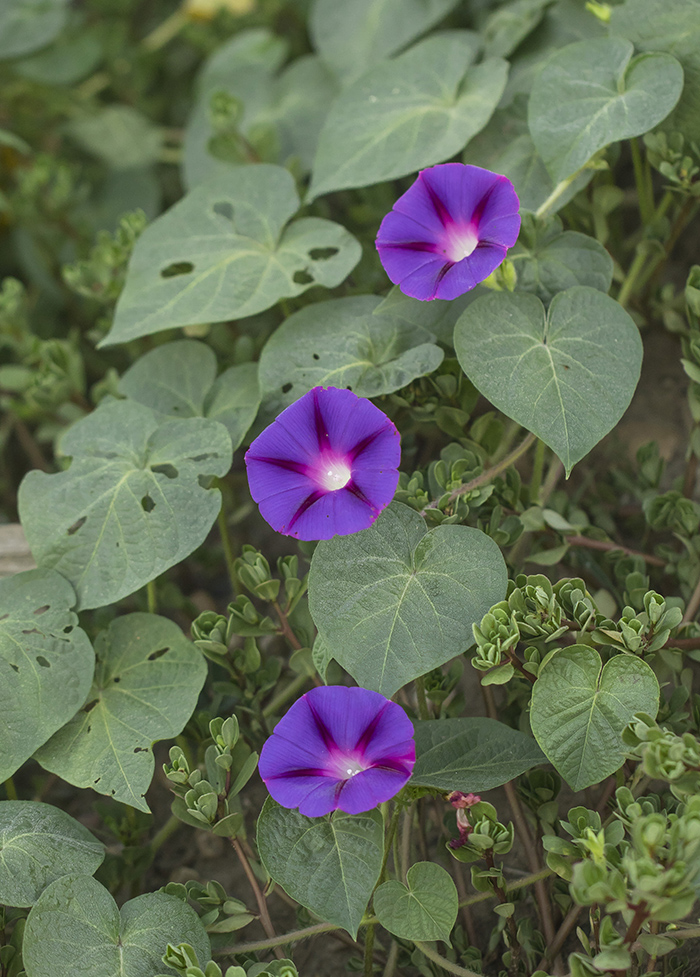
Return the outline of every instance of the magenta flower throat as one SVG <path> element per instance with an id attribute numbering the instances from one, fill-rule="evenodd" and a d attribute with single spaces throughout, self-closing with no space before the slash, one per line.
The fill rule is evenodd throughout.
<path id="1" fill-rule="evenodd" d="M 278 532 L 305 540 L 318 540 L 357 532 L 370 526 L 392 499 L 398 482 L 398 465 L 400 461 L 400 436 L 392 421 L 369 401 L 343 389 L 316 387 L 288 407 L 254 440 L 245 456 L 250 490 L 264 519 Z"/>
<path id="2" fill-rule="evenodd" d="M 405 294 L 420 300 L 454 299 L 472 289 L 490 275 L 505 258 L 507 250 L 515 244 L 520 228 L 519 201 L 511 182 L 505 177 L 479 167 L 457 163 L 446 163 L 422 170 L 414 183 L 396 202 L 392 210 L 382 221 L 376 241 L 381 262 L 389 278 Z"/>
<path id="3" fill-rule="evenodd" d="M 259 763 L 259 772 L 271 795 L 281 806 L 298 809 L 302 815 L 318 817 L 337 809 L 352 814 L 368 811 L 397 794 L 410 778 L 415 761 L 414 727 L 401 707 L 379 693 L 356 687 L 322 686 L 311 690 L 295 702 L 263 746 Z"/>

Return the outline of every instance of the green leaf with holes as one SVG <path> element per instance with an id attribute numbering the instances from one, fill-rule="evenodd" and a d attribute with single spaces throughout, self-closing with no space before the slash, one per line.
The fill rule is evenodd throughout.
<path id="1" fill-rule="evenodd" d="M 0 903 L 14 907 L 25 907 L 33 905 L 47 886 L 61 876 L 68 874 L 93 875 L 104 859 L 104 846 L 80 823 L 63 811 L 49 804 L 29 801 L 2 801 L 0 805 Z"/>
<path id="2" fill-rule="evenodd" d="M 91 643 L 84 631 L 78 627 L 78 617 L 72 610 L 77 598 L 71 584 L 56 571 L 44 569 L 35 569 L 0 579 L 0 746 L 0 781 L 6 780 L 57 730 L 67 722 L 84 702 L 92 681 L 95 661 Z"/>
<path id="3" fill-rule="evenodd" d="M 563 231 L 562 221 L 555 216 L 545 220 L 538 220 L 530 213 L 523 216 L 520 234 L 516 246 L 509 251 L 508 258 L 513 262 L 517 275 L 516 289 L 530 292 L 537 295 L 546 306 L 557 293 L 575 285 L 586 285 L 606 293 L 612 283 L 613 261 L 606 249 L 592 236 L 573 231 Z"/>
<path id="4" fill-rule="evenodd" d="M 204 926 L 194 910 L 184 900 L 162 892 L 151 892 L 127 901 L 120 909 L 106 888 L 88 875 L 65 875 L 47 888 L 29 914 L 24 935 L 23 956 L 28 977 L 122 977 L 157 977 L 166 973 L 175 974 L 161 962 L 167 946 L 186 943 L 193 947 L 200 961 L 209 961 L 211 954 L 211 945 Z"/>
<path id="5" fill-rule="evenodd" d="M 625 747 L 622 738 L 622 732 L 638 711 L 656 717 L 659 704 L 659 686 L 655 674 L 646 662 L 631 655 L 620 654 L 613 657 L 603 666 L 600 656 L 596 650 L 584 645 L 575 645 L 554 653 L 543 663 L 533 688 L 530 718 L 533 733 L 547 757 L 573 790 L 579 790 L 596 783 L 618 770 L 624 761 Z"/>
<path id="6" fill-rule="evenodd" d="M 384 838 L 382 819 L 378 811 L 374 810 L 352 816 L 337 810 L 331 817 L 310 818 L 280 806 L 269 797 L 263 807 L 257 826 L 257 843 L 261 859 L 270 876 L 294 899 L 322 919 L 346 929 L 354 938 L 381 870 Z"/>
<path id="7" fill-rule="evenodd" d="M 112 345 L 174 327 L 248 317 L 273 306 L 282 298 L 297 296 L 316 284 L 331 288 L 340 284 L 360 260 L 360 243 L 339 224 L 316 217 L 307 217 L 288 223 L 300 206 L 294 180 L 288 171 L 276 166 L 260 164 L 232 169 L 230 175 L 218 176 L 196 187 L 146 229 L 137 242 L 128 267 L 125 287 L 117 304 L 113 326 L 101 345 Z"/>
<path id="8" fill-rule="evenodd" d="M 478 35 L 465 31 L 455 31 L 428 38 L 392 60 L 383 62 L 368 71 L 342 92 L 330 110 L 319 140 L 309 199 L 346 187 L 362 187 L 409 174 L 419 169 L 448 159 L 460 151 L 488 122 L 504 89 L 508 70 L 507 63 L 498 57 L 474 65 L 480 46 Z"/>
<path id="9" fill-rule="evenodd" d="M 640 373 L 643 349 L 636 324 L 616 301 L 592 287 L 576 286 L 556 294 L 547 312 L 538 297 L 527 293 L 494 293 L 478 298 L 466 309 L 455 327 L 455 348 L 461 367 L 475 386 L 492 404 L 548 444 L 564 463 L 567 474 L 618 421 L 631 401 Z"/>
<path id="10" fill-rule="evenodd" d="M 471 717 L 416 722 L 416 761 L 411 780 L 413 785 L 430 787 L 447 792 L 459 790 L 465 793 L 489 790 L 513 779 L 544 760 L 541 750 L 531 736 L 489 718 Z"/>
<path id="11" fill-rule="evenodd" d="M 123 375 L 119 384 L 119 393 L 161 414 L 180 418 L 205 417 L 223 424 L 228 431 L 235 451 L 256 417 L 260 399 L 256 364 L 248 363 L 231 367 L 217 377 L 217 363 L 215 353 L 206 344 L 192 340 L 180 340 L 157 347 L 138 359 Z"/>
<path id="12" fill-rule="evenodd" d="M 529 125 L 534 143 L 554 181 L 561 181 L 576 172 L 599 150 L 612 143 L 648 132 L 666 117 L 677 103 L 683 88 L 683 68 L 672 55 L 665 53 L 646 53 L 633 58 L 633 45 L 623 38 L 601 38 L 567 45 L 550 58 L 535 79 L 529 103 Z"/>
<path id="13" fill-rule="evenodd" d="M 207 673 L 205 659 L 174 622 L 152 614 L 134 613 L 114 619 L 108 629 L 100 633 L 95 643 L 96 665 L 94 681 L 84 705 L 69 723 L 57 732 L 35 755 L 40 765 L 76 786 L 90 788 L 143 811 L 150 811 L 144 797 L 154 771 L 153 743 L 179 734 L 193 712 Z"/>
<path id="14" fill-rule="evenodd" d="M 473 643 L 472 626 L 506 593 L 507 571 L 499 547 L 481 531 L 466 526 L 441 526 L 427 532 L 423 517 L 405 505 L 392 503 L 370 528 L 350 536 L 337 536 L 319 543 L 313 555 L 309 579 L 309 607 L 320 633 L 333 651 L 333 656 L 361 685 L 391 697 L 401 686 L 458 655 Z"/>
<path id="15" fill-rule="evenodd" d="M 309 29 L 314 47 L 332 70 L 347 82 L 361 74 L 368 68 L 400 50 L 448 14 L 457 4 L 459 0 L 354 0 L 351 5 L 344 0 L 315 0 L 309 22 Z"/>
<path id="16" fill-rule="evenodd" d="M 208 487 L 213 477 L 227 474 L 232 458 L 230 437 L 222 424 L 206 418 L 164 419 L 142 404 L 126 400 L 103 402 L 95 411 L 70 428 L 60 443 L 62 451 L 73 458 L 67 470 L 53 475 L 34 470 L 24 477 L 19 494 L 21 520 L 34 556 L 40 565 L 57 569 L 74 584 L 81 608 L 100 607 L 131 593 L 183 559 L 203 543 L 220 509 L 220 491 Z"/>
<path id="17" fill-rule="evenodd" d="M 382 299 L 372 296 L 356 296 L 309 305 L 287 318 L 267 342 L 260 357 L 260 381 L 267 410 L 276 414 L 315 386 L 347 387 L 360 397 L 373 397 L 394 392 L 412 381 L 437 369 L 443 360 L 443 351 L 431 341 L 433 337 L 426 330 L 391 315 L 378 314 Z"/>
<path id="18" fill-rule="evenodd" d="M 431 862 L 417 862 L 409 868 L 406 879 L 406 885 L 397 880 L 390 880 L 379 886 L 374 895 L 373 907 L 380 924 L 392 934 L 402 939 L 426 941 L 441 940 L 449 944 L 450 933 L 456 921 L 459 905 L 458 893 L 454 882 L 448 872 L 439 865 Z"/>
<path id="19" fill-rule="evenodd" d="M 14 58 L 41 48 L 49 43 L 59 34 L 66 22 L 68 14 L 68 0 L 4 0 L 0 6 L 0 59 Z"/>

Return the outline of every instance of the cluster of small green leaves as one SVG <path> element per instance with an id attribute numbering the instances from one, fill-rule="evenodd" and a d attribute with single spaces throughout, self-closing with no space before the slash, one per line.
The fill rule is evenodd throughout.
<path id="1" fill-rule="evenodd" d="M 185 943 L 181 943 L 176 947 L 169 945 L 162 959 L 165 964 L 176 972 L 179 977 L 298 977 L 298 972 L 293 962 L 288 959 L 277 960 L 268 964 L 251 963 L 247 968 L 233 965 L 227 968 L 224 972 L 214 960 L 210 961 L 204 968 L 200 967 L 197 954 L 193 947 Z"/>
<path id="2" fill-rule="evenodd" d="M 650 655 L 668 646 L 672 647 L 683 618 L 683 612 L 675 600 L 669 602 L 655 591 L 647 591 L 642 600 L 642 611 L 626 605 L 616 622 L 602 615 L 581 578 L 563 578 L 553 585 L 543 574 L 527 576 L 522 574 L 509 581 L 507 598 L 492 607 L 479 624 L 473 627 L 477 650 L 471 664 L 485 674 L 481 684 L 502 684 L 510 680 L 518 670 L 536 677 L 548 645 L 570 633 L 576 635 L 579 643 L 585 638 L 591 644 L 640 656 Z M 524 664 L 514 656 L 515 649 L 522 642 L 532 642 L 524 651 Z"/>
<path id="3" fill-rule="evenodd" d="M 174 814 L 186 823 L 196 827 L 208 827 L 217 835 L 234 839 L 243 827 L 243 817 L 238 796 L 256 770 L 258 757 L 239 738 L 239 726 L 236 716 L 225 718 L 217 717 L 210 722 L 209 731 L 213 742 L 205 752 L 205 778 L 199 768 L 191 769 L 184 751 L 178 746 L 170 747 L 170 764 L 164 765 L 164 772 L 176 796 L 172 809 Z"/>
<path id="4" fill-rule="evenodd" d="M 202 921 L 211 937 L 215 934 L 226 934 L 244 927 L 255 918 L 241 901 L 228 895 L 221 884 L 215 881 L 203 883 L 192 880 L 184 884 L 172 882 L 163 887 L 163 891 L 195 905 Z"/>
<path id="5" fill-rule="evenodd" d="M 574 954 L 570 959 L 574 973 L 583 975 L 603 973 L 608 970 L 625 971 L 631 967 L 634 950 L 643 949 L 654 958 L 665 955 L 677 947 L 673 939 L 642 931 L 642 927 L 648 920 L 666 924 L 681 919 L 689 913 L 695 901 L 698 878 L 698 847 L 700 843 L 700 803 L 698 797 L 690 795 L 668 812 L 657 795 L 635 799 L 629 787 L 618 788 L 613 819 L 602 825 L 600 814 L 582 807 L 572 808 L 567 819 L 558 822 L 568 838 L 558 835 L 545 835 L 543 839 L 548 865 L 560 876 L 568 881 L 574 904 L 593 906 L 598 916 L 602 909 L 606 914 L 595 927 L 593 940 L 581 937 L 586 955 Z M 624 936 L 614 926 L 611 916 L 620 912 L 628 928 Z"/>

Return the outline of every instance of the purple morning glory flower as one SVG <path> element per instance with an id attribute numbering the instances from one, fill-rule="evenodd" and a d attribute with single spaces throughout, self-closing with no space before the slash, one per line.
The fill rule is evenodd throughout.
<path id="1" fill-rule="evenodd" d="M 397 201 L 381 223 L 376 242 L 382 264 L 392 282 L 399 285 L 403 293 L 420 300 L 453 299 L 472 289 L 490 275 L 505 258 L 507 250 L 515 244 L 520 228 L 519 201 L 511 182 L 505 177 L 479 167 L 457 163 L 446 163 L 422 170 L 414 183 Z"/>
<path id="2" fill-rule="evenodd" d="M 400 436 L 392 421 L 370 402 L 345 389 L 315 387 L 288 407 L 254 440 L 245 456 L 250 491 L 263 517 L 277 532 L 306 540 L 318 540 L 357 532 L 370 526 L 392 499 L 398 482 L 398 466 L 400 459 Z"/>
<path id="3" fill-rule="evenodd" d="M 337 809 L 353 815 L 369 810 L 394 796 L 410 778 L 415 761 L 414 727 L 401 707 L 379 693 L 356 687 L 322 686 L 313 689 L 297 700 L 276 726 L 272 735 L 263 746 L 259 763 L 259 772 L 272 797 L 284 807 L 298 808 L 302 815 L 318 817 Z"/>

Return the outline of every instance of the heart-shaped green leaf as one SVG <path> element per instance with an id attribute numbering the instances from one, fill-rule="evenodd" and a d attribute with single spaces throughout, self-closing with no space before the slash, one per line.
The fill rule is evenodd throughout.
<path id="1" fill-rule="evenodd" d="M 309 606 L 316 625 L 330 647 L 334 657 L 361 685 L 391 697 L 400 687 L 465 650 L 473 642 L 472 627 L 504 594 L 508 575 L 499 547 L 481 531 L 465 526 L 441 526 L 428 532 L 421 516 L 403 504 L 393 503 L 370 528 L 351 536 L 337 536 L 318 545 L 313 556 L 309 580 Z"/>
<path id="2" fill-rule="evenodd" d="M 504 724 L 488 718 L 454 718 L 415 723 L 416 759 L 411 780 L 413 785 L 430 787 L 447 792 L 459 790 L 465 793 L 488 790 L 506 783 L 537 764 L 544 762 L 544 757 L 536 742 L 529 736 Z"/>
<path id="3" fill-rule="evenodd" d="M 361 187 L 408 174 L 452 157 L 487 123 L 501 96 L 507 76 L 507 63 L 499 58 L 491 58 L 479 64 L 474 64 L 480 45 L 477 35 L 466 31 L 456 31 L 427 38 L 392 60 L 383 62 L 368 71 L 343 91 L 331 108 L 320 136 L 308 199 L 346 187 Z"/>
<path id="4" fill-rule="evenodd" d="M 44 889 L 57 878 L 66 874 L 93 875 L 104 859 L 104 846 L 80 823 L 61 810 L 49 804 L 29 801 L 2 801 L 0 805 L 0 902 L 11 907 L 28 907 L 35 903 Z"/>
<path id="5" fill-rule="evenodd" d="M 381 925 L 391 933 L 403 939 L 425 941 L 442 940 L 448 944 L 451 931 L 456 921 L 459 905 L 457 889 L 451 877 L 445 869 L 433 862 L 419 862 L 409 867 L 405 885 L 395 880 L 387 881 L 376 889 L 373 902 L 375 913 Z"/>
<path id="6" fill-rule="evenodd" d="M 676 105 L 683 89 L 683 68 L 671 54 L 649 53 L 633 57 L 633 45 L 623 38 L 603 38 L 568 44 L 550 58 L 535 79 L 529 103 L 529 127 L 536 147 L 555 182 L 562 180 L 576 172 L 599 150 L 612 143 L 645 133 L 662 121 Z"/>
<path id="7" fill-rule="evenodd" d="M 383 854 L 384 834 L 381 816 L 375 810 L 352 816 L 337 810 L 331 817 L 307 818 L 295 810 L 284 808 L 268 797 L 263 807 L 257 826 L 257 843 L 261 858 L 268 872 L 291 896 L 316 915 L 347 930 L 354 938 L 381 869 Z"/>
<path id="8" fill-rule="evenodd" d="M 664 122 L 663 130 L 682 132 L 688 140 L 700 141 L 700 19 L 696 0 L 627 0 L 622 4 L 612 6 L 610 24 L 611 34 L 624 37 L 631 41 L 639 51 L 665 51 L 677 58 L 684 70 L 685 82 L 680 100 L 672 113 Z"/>
<path id="9" fill-rule="evenodd" d="M 94 643 L 97 660 L 94 682 L 83 708 L 38 751 L 35 758 L 47 769 L 78 787 L 88 787 L 144 811 L 150 810 L 144 797 L 153 777 L 154 763 L 152 748 L 154 741 L 177 736 L 193 712 L 207 672 L 205 659 L 173 622 L 153 614 L 134 613 L 116 618 Z"/>
<path id="10" fill-rule="evenodd" d="M 238 447 L 255 418 L 260 400 L 256 364 L 248 363 L 230 367 L 217 377 L 216 357 L 212 349 L 203 343 L 192 340 L 179 340 L 155 348 L 139 358 L 123 375 L 119 384 L 120 393 L 162 414 L 178 417 L 205 417 L 223 424 L 229 432 L 234 450 Z"/>
<path id="11" fill-rule="evenodd" d="M 292 175 L 282 167 L 260 164 L 235 168 L 230 174 L 215 177 L 195 188 L 147 228 L 137 242 L 129 264 L 125 287 L 116 306 L 114 325 L 101 345 L 120 343 L 169 328 L 246 317 L 265 310 L 284 297 L 298 296 L 314 284 L 334 287 L 340 284 L 360 259 L 361 249 L 356 239 L 340 225 L 314 216 L 287 224 L 300 205 Z"/>
<path id="12" fill-rule="evenodd" d="M 264 347 L 260 360 L 260 380 L 267 412 L 276 414 L 315 386 L 331 386 L 350 389 L 360 397 L 371 397 L 391 393 L 405 386 L 417 377 L 433 372 L 443 360 L 443 351 L 429 340 L 433 337 L 424 330 L 392 316 L 377 314 L 382 300 L 373 296 L 357 296 L 308 305 L 285 320 Z"/>
<path id="13" fill-rule="evenodd" d="M 547 313 L 538 297 L 524 293 L 497 292 L 476 299 L 461 316 L 455 328 L 455 349 L 461 366 L 474 385 L 493 405 L 532 432 L 552 448 L 564 463 L 567 474 L 619 420 L 632 398 L 641 370 L 642 346 L 636 324 L 618 303 L 593 287 L 575 286 L 555 295 Z"/>
<path id="14" fill-rule="evenodd" d="M 75 591 L 67 580 L 54 570 L 34 569 L 0 580 L 0 727 L 0 781 L 7 779 L 58 729 L 69 721 L 85 700 L 92 680 L 95 660 L 90 640 L 78 624 L 78 617 L 71 609 L 76 603 Z"/>
<path id="15" fill-rule="evenodd" d="M 589 646 L 575 645 L 555 653 L 542 665 L 533 688 L 530 718 L 533 733 L 546 756 L 575 791 L 599 782 L 619 768 L 624 760 L 625 748 L 621 733 L 637 712 L 643 712 L 655 718 L 659 703 L 659 685 L 653 671 L 643 660 L 626 654 L 615 655 L 603 666 L 598 652 Z"/>
<path id="16" fill-rule="evenodd" d="M 152 892 L 128 901 L 119 909 L 109 892 L 93 878 L 83 875 L 66 875 L 52 883 L 42 894 L 28 916 L 23 943 L 23 958 L 28 977 L 131 977 L 154 977 L 175 972 L 163 966 L 162 957 L 168 944 L 187 943 L 193 947 L 200 961 L 210 960 L 211 948 L 207 934 L 195 911 L 182 899 L 160 892 Z"/>
<path id="17" fill-rule="evenodd" d="M 220 508 L 220 490 L 205 487 L 213 476 L 225 476 L 231 465 L 231 441 L 224 426 L 205 418 L 165 419 L 137 402 L 108 400 L 68 430 L 60 443 L 64 453 L 73 457 L 69 469 L 53 475 L 34 470 L 23 479 L 19 494 L 20 516 L 34 557 L 40 565 L 55 568 L 73 583 L 83 609 L 109 604 L 132 592 L 190 554 L 206 537 Z"/>

